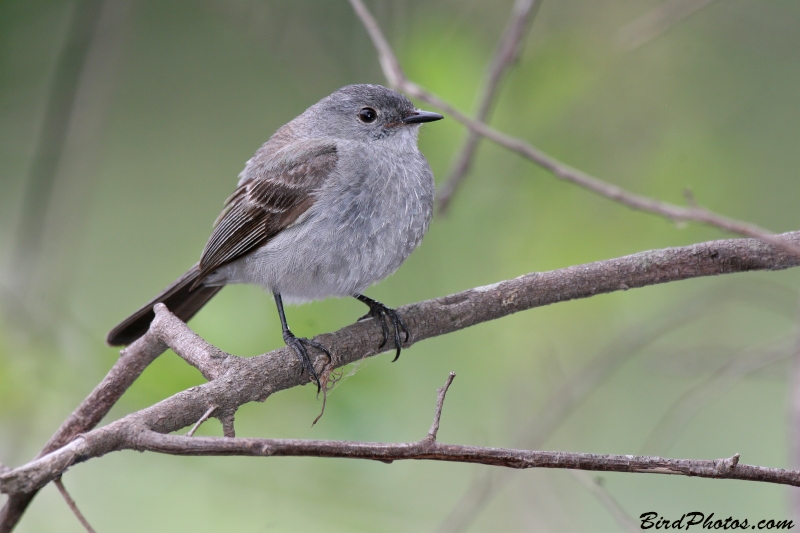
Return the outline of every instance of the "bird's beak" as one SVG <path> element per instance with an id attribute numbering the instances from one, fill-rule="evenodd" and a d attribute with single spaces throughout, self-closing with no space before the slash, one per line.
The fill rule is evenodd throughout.
<path id="1" fill-rule="evenodd" d="M 402 120 L 403 123 L 408 124 L 424 123 L 429 122 L 435 121 L 445 118 L 441 115 L 436 113 L 425 111 L 420 110 L 416 110 Z"/>

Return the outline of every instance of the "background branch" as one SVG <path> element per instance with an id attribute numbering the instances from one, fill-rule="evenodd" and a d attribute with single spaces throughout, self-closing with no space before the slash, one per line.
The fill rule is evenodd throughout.
<path id="1" fill-rule="evenodd" d="M 535 0 L 516 0 L 512 9 L 511 15 L 488 69 L 475 114 L 475 120 L 486 123 L 493 106 L 498 90 L 506 72 L 517 61 L 526 34 L 542 2 Z M 457 189 L 468 173 L 481 137 L 476 131 L 468 130 L 466 139 L 459 150 L 442 187 L 436 195 L 440 214 L 446 213 L 450 202 Z"/>
<path id="2" fill-rule="evenodd" d="M 666 0 L 658 6 L 639 18 L 619 30 L 617 35 L 617 39 L 620 46 L 627 51 L 632 51 L 661 35 L 678 23 L 710 4 L 715 0 Z"/>
<path id="3" fill-rule="evenodd" d="M 65 244 L 68 235 L 80 230 L 85 223 L 95 188 L 105 134 L 103 130 L 107 124 L 120 78 L 118 74 L 134 18 L 134 2 L 130 0 L 79 0 L 62 5 L 72 11 L 65 39 L 56 60 L 52 78 L 48 84 L 44 115 L 39 126 L 36 143 L 22 191 L 14 248 L 8 252 L 10 276 L 3 281 L 1 306 L 6 315 L 34 336 L 47 337 L 53 335 L 59 321 L 75 312 L 55 303 L 62 297 L 64 288 L 76 273 L 71 264 L 75 257 L 75 248 Z M 84 331 L 88 328 L 76 316 L 71 316 L 71 327 Z"/>
<path id="4" fill-rule="evenodd" d="M 716 227 L 727 232 L 757 238 L 774 245 L 782 247 L 791 253 L 800 256 L 800 248 L 795 244 L 782 242 L 771 232 L 754 224 L 720 215 L 698 205 L 684 207 L 633 193 L 574 168 L 552 157 L 525 141 L 505 134 L 461 112 L 447 102 L 406 78 L 394 53 L 383 35 L 377 22 L 360 0 L 349 0 L 371 38 L 379 56 L 380 63 L 388 83 L 396 89 L 435 106 L 474 132 L 530 160 L 552 173 L 555 177 L 589 190 L 599 195 L 634 209 L 658 215 L 673 221 L 693 221 Z"/>
<path id="5" fill-rule="evenodd" d="M 791 357 L 791 350 L 784 339 L 769 346 L 754 350 L 749 350 L 734 357 L 711 375 L 685 392 L 672 404 L 653 428 L 641 449 L 649 453 L 665 453 L 680 435 L 691 420 L 701 409 L 718 398 L 744 377 L 767 366 Z"/>
<path id="6" fill-rule="evenodd" d="M 66 140 L 81 75 L 100 17 L 103 0 L 78 0 L 75 4 L 66 40 L 60 52 L 48 94 L 46 111 L 25 187 L 21 220 L 16 241 L 16 249 L 13 255 L 16 263 L 15 272 L 22 296 L 26 295 L 30 276 L 41 243 L 47 211 L 56 179 L 56 175 Z"/>
<path id="7" fill-rule="evenodd" d="M 630 533 L 637 533 L 641 532 L 641 528 L 625 511 L 616 500 L 604 487 L 600 478 L 595 478 L 583 471 L 574 470 L 570 472 L 573 478 L 586 488 L 608 511 L 612 517 L 622 529 Z"/>

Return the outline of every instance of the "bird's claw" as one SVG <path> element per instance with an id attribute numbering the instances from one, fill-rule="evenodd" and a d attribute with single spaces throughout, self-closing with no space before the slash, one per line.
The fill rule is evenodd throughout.
<path id="1" fill-rule="evenodd" d="M 372 300 L 369 304 L 370 311 L 358 320 L 363 320 L 369 318 L 377 318 L 382 327 L 383 339 L 378 348 L 383 348 L 387 344 L 389 336 L 389 324 L 390 322 L 394 330 L 394 338 L 396 349 L 396 354 L 392 362 L 396 361 L 400 357 L 401 349 L 400 331 L 404 334 L 404 342 L 408 342 L 410 337 L 408 328 L 397 311 L 386 306 L 376 301 Z"/>
<path id="2" fill-rule="evenodd" d="M 325 354 L 330 364 L 332 357 L 330 351 L 321 344 L 309 339 L 296 337 L 291 331 L 287 330 L 283 335 L 285 343 L 293 350 L 300 360 L 301 364 L 300 375 L 307 369 L 317 385 L 319 394 L 321 387 L 321 382 L 308 354 L 307 346 L 310 346 Z"/>

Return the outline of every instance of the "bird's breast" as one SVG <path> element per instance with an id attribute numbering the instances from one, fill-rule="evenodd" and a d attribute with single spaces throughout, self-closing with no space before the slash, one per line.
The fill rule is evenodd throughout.
<path id="1" fill-rule="evenodd" d="M 333 296 L 347 296 L 363 292 L 366 288 L 392 274 L 420 243 L 429 225 L 433 207 L 433 178 L 428 164 L 418 151 L 400 152 L 389 151 L 366 153 L 362 151 L 350 157 L 340 149 L 339 165 L 316 194 L 315 202 L 296 224 L 285 230 L 247 257 L 237 272 L 238 281 L 259 284 L 282 294 L 287 301 L 307 301 Z"/>

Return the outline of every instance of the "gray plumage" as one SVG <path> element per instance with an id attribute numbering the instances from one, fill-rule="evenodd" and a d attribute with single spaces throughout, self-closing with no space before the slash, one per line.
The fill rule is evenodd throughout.
<path id="1" fill-rule="evenodd" d="M 257 283 L 274 294 L 282 314 L 281 297 L 294 304 L 334 296 L 356 296 L 369 306 L 373 315 L 395 313 L 374 301 L 382 310 L 370 304 L 361 292 L 393 273 L 415 249 L 428 229 L 433 207 L 434 184 L 431 169 L 417 147 L 419 124 L 442 118 L 435 114 L 417 110 L 404 95 L 377 85 L 351 85 L 336 91 L 278 130 L 246 164 L 234 193 L 229 197 L 198 263 L 176 282 L 109 333 L 109 345 L 128 344 L 147 331 L 154 303 L 163 302 L 184 321 L 194 315 L 222 286 L 231 283 Z M 400 339 L 397 332 L 399 317 L 394 317 L 395 339 Z M 293 337 L 284 323 L 284 334 Z"/>

